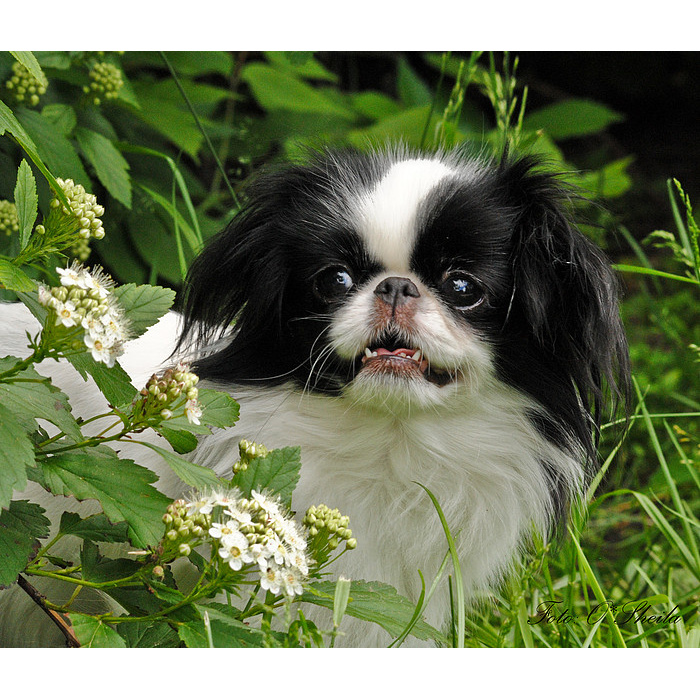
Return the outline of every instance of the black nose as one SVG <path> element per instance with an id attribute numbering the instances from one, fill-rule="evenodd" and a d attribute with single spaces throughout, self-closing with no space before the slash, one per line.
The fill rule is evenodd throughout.
<path id="1" fill-rule="evenodd" d="M 378 284 L 374 291 L 377 296 L 393 308 L 400 306 L 408 302 L 410 298 L 419 298 L 420 294 L 415 284 L 409 278 L 391 276 L 386 278 Z"/>

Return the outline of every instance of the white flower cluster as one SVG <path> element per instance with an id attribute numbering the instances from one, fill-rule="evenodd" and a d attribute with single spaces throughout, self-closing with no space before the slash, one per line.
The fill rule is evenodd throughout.
<path id="1" fill-rule="evenodd" d="M 0 200 L 0 233 L 4 233 L 8 236 L 19 231 L 19 221 L 15 204 L 6 200 Z"/>
<path id="2" fill-rule="evenodd" d="M 124 351 L 124 344 L 129 338 L 128 323 L 119 304 L 111 293 L 114 283 L 98 266 L 90 272 L 80 264 L 75 262 L 68 268 L 55 268 L 60 276 L 61 286 L 52 288 L 40 286 L 38 299 L 41 304 L 55 314 L 56 324 L 69 328 L 82 328 L 84 332 L 82 341 L 95 360 L 112 367 L 115 361 Z"/>
<path id="3" fill-rule="evenodd" d="M 219 544 L 218 555 L 233 571 L 241 571 L 246 565 L 257 570 L 262 588 L 276 595 L 281 593 L 290 598 L 303 592 L 303 582 L 309 571 L 310 559 L 307 553 L 307 542 L 301 529 L 287 513 L 279 500 L 252 490 L 250 499 L 244 498 L 235 490 L 227 493 L 217 492 L 186 504 L 189 515 L 202 514 L 213 514 L 208 533 Z"/>
<path id="4" fill-rule="evenodd" d="M 32 106 L 37 106 L 41 95 L 45 94 L 48 84 L 46 78 L 39 80 L 21 63 L 15 62 L 12 67 L 13 76 L 5 82 L 7 89 L 11 91 L 15 98 L 19 102 L 25 102 Z"/>
<path id="5" fill-rule="evenodd" d="M 122 72 L 118 67 L 111 63 L 107 62 L 99 62 L 94 65 L 90 71 L 89 75 L 90 83 L 84 86 L 83 90 L 85 94 L 93 103 L 96 107 L 100 104 L 102 99 L 113 100 L 117 98 L 119 89 L 123 86 L 124 82 Z"/>

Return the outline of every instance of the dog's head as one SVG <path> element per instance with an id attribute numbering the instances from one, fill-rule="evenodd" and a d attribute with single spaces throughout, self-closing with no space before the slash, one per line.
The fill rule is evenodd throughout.
<path id="1" fill-rule="evenodd" d="M 572 437 L 591 452 L 591 430 L 607 388 L 625 387 L 628 363 L 625 339 L 618 313 L 616 280 L 601 251 L 578 232 L 568 216 L 569 191 L 533 159 L 505 159 L 500 163 L 469 158 L 463 154 L 417 155 L 398 150 L 384 153 L 328 152 L 316 155 L 309 163 L 266 173 L 251 184 L 245 206 L 228 228 L 211 242 L 194 263 L 189 276 L 185 306 L 185 335 L 210 348 L 195 365 L 200 376 L 221 382 L 295 383 L 306 391 L 346 396 L 354 403 L 399 413 L 410 410 L 449 410 L 456 393 L 491 390 L 494 381 L 504 383 L 534 399 L 542 408 L 541 422 L 555 440 L 565 442 Z"/>

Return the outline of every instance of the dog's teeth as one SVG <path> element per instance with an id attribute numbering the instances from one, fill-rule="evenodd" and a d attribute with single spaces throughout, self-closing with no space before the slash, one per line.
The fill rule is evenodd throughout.
<path id="1" fill-rule="evenodd" d="M 369 348 L 366 347 L 364 351 L 365 356 L 368 358 L 372 357 L 373 355 Z"/>
<path id="2" fill-rule="evenodd" d="M 413 360 L 417 362 L 419 362 L 422 358 L 422 352 L 419 348 L 411 358 Z"/>

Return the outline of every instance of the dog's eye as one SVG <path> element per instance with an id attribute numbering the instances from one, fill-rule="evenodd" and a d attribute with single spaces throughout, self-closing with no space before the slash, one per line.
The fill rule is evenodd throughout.
<path id="1" fill-rule="evenodd" d="M 345 296 L 354 286 L 354 282 L 349 272 L 345 269 L 341 267 L 330 267 L 320 272 L 316 277 L 314 285 L 314 291 L 319 298 L 327 302 L 337 300 Z"/>
<path id="2" fill-rule="evenodd" d="M 465 310 L 473 308 L 482 303 L 484 299 L 484 291 L 479 283 L 470 275 L 462 271 L 454 271 L 447 275 L 440 286 L 440 290 L 444 298 L 449 304 L 460 310 Z"/>

